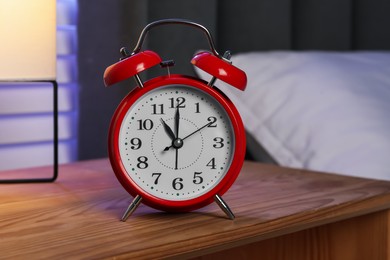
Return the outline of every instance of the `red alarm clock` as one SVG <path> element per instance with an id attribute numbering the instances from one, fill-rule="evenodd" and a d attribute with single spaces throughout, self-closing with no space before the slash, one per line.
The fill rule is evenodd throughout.
<path id="1" fill-rule="evenodd" d="M 104 82 L 107 87 L 134 76 L 138 86 L 125 97 L 119 105 L 114 114 L 110 125 L 108 146 L 111 165 L 120 183 L 134 198 L 122 218 L 124 222 L 141 202 L 156 209 L 172 212 L 182 212 L 191 211 L 207 205 L 215 201 L 231 220 L 235 216 L 221 197 L 230 187 L 238 176 L 244 160 L 246 144 L 244 127 L 238 111 L 233 104 L 214 84 L 215 80 L 219 79 L 241 90 L 245 89 L 247 80 L 244 72 L 231 64 L 229 52 L 222 56 L 216 51 L 210 32 L 201 25 L 190 21 L 175 19 L 155 21 L 144 28 L 132 53 L 123 48 L 120 50 L 123 56 L 120 61 L 108 67 L 104 74 Z M 213 76 L 210 82 L 184 75 L 170 74 L 164 75 L 142 82 L 139 73 L 159 64 L 164 67 L 173 65 L 173 61 L 162 61 L 158 54 L 149 50 L 141 51 L 142 44 L 148 31 L 154 27 L 167 24 L 182 24 L 202 30 L 207 37 L 211 51 L 199 53 L 191 60 L 192 64 Z"/>

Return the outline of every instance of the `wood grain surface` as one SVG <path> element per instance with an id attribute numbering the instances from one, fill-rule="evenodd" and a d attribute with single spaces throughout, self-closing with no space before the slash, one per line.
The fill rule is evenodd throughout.
<path id="1" fill-rule="evenodd" d="M 43 258 L 58 259 L 98 259 L 105 258 L 128 259 L 173 258 L 188 258 L 211 254 L 241 246 L 250 246 L 263 241 L 275 241 L 283 237 L 288 240 L 298 236 L 306 237 L 324 227 L 337 230 L 341 227 L 356 226 L 351 219 L 374 218 L 376 213 L 385 224 L 389 219 L 386 209 L 390 208 L 390 182 L 348 177 L 279 167 L 255 163 L 246 162 L 238 180 L 223 197 L 237 216 L 234 222 L 228 219 L 215 203 L 192 213 L 171 214 L 160 212 L 143 205 L 125 222 L 118 221 L 132 198 L 127 194 L 116 179 L 107 160 L 103 159 L 60 166 L 59 179 L 53 184 L 0 184 L 0 259 L 39 259 Z M 45 169 L 20 170 L 17 174 L 22 175 Z M 342 226 L 343 221 L 350 223 Z M 384 237 L 389 237 L 386 230 Z"/>

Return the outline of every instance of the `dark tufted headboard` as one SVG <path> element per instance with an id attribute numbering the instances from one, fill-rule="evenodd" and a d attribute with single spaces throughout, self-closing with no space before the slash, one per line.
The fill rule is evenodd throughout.
<path id="1" fill-rule="evenodd" d="M 295 50 L 310 50 L 314 49 L 321 50 L 390 50 L 390 1 L 386 0 L 275 0 L 246 1 L 226 0 L 218 2 L 218 17 L 217 22 L 218 34 L 218 41 L 223 49 L 230 48 L 240 52 L 258 50 L 290 49 Z"/>

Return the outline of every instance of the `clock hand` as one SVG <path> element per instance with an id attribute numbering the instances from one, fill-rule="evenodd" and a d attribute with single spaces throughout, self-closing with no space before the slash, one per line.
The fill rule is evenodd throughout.
<path id="1" fill-rule="evenodd" d="M 179 140 L 181 141 L 181 142 L 188 138 L 189 137 L 198 132 L 204 128 L 207 127 L 213 123 L 214 122 L 210 122 L 200 128 L 189 134 L 185 137 L 181 139 L 179 138 L 174 141 Z M 173 143 L 172 145 L 165 147 L 164 151 L 168 151 L 172 146 L 173 148 Z M 184 144 L 182 144 L 180 145 L 182 146 Z"/>
<path id="2" fill-rule="evenodd" d="M 175 124 L 176 138 L 179 138 L 179 125 L 180 117 L 179 108 L 179 104 L 176 109 L 175 120 Z"/>
<path id="3" fill-rule="evenodd" d="M 180 115 L 179 110 L 179 106 L 178 104 L 176 108 L 175 119 L 175 127 L 176 135 L 176 139 L 179 139 L 179 127 Z M 174 147 L 176 148 L 175 157 L 175 170 L 179 169 L 178 168 L 178 155 L 179 151 L 178 147 Z"/>
<path id="4" fill-rule="evenodd" d="M 214 122 L 210 122 L 208 123 L 195 131 L 189 134 L 183 138 L 181 139 L 183 140 L 187 139 L 189 137 L 198 132 L 204 128 L 207 127 L 213 123 Z"/>
<path id="5" fill-rule="evenodd" d="M 176 139 L 175 135 L 172 130 L 165 122 L 161 117 L 160 119 L 163 125 L 165 131 L 169 136 L 172 140 L 175 140 Z"/>
<path id="6" fill-rule="evenodd" d="M 178 168 L 178 150 L 180 149 L 176 148 L 175 163 L 175 170 L 179 169 Z"/>

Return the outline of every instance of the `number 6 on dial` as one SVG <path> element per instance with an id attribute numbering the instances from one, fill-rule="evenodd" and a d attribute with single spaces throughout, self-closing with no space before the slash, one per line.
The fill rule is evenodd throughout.
<path id="1" fill-rule="evenodd" d="M 109 134 L 109 155 L 111 164 L 116 175 L 121 184 L 134 198 L 122 218 L 124 222 L 141 202 L 154 208 L 166 211 L 179 212 L 191 211 L 207 205 L 215 201 L 232 220 L 235 216 L 221 197 L 231 186 L 240 172 L 245 154 L 245 131 L 239 114 L 230 100 L 214 86 L 216 79 L 220 79 L 241 90 L 246 88 L 246 73 L 230 64 L 228 54 L 222 57 L 215 49 L 211 36 L 206 28 L 190 21 L 169 19 L 155 22 L 145 27 L 133 52 L 122 49 L 122 60 L 106 68 L 104 80 L 107 87 L 130 77 L 135 77 L 138 86 L 125 97 L 116 110 L 111 122 Z M 171 66 L 173 62 L 162 62 L 157 53 L 150 51 L 140 51 L 145 36 L 151 28 L 167 24 L 183 24 L 202 30 L 206 35 L 209 41 L 211 52 L 204 52 L 197 55 L 192 59 L 191 63 L 213 76 L 209 83 L 197 78 L 169 73 L 143 83 L 137 73 L 159 64 L 163 67 Z"/>

